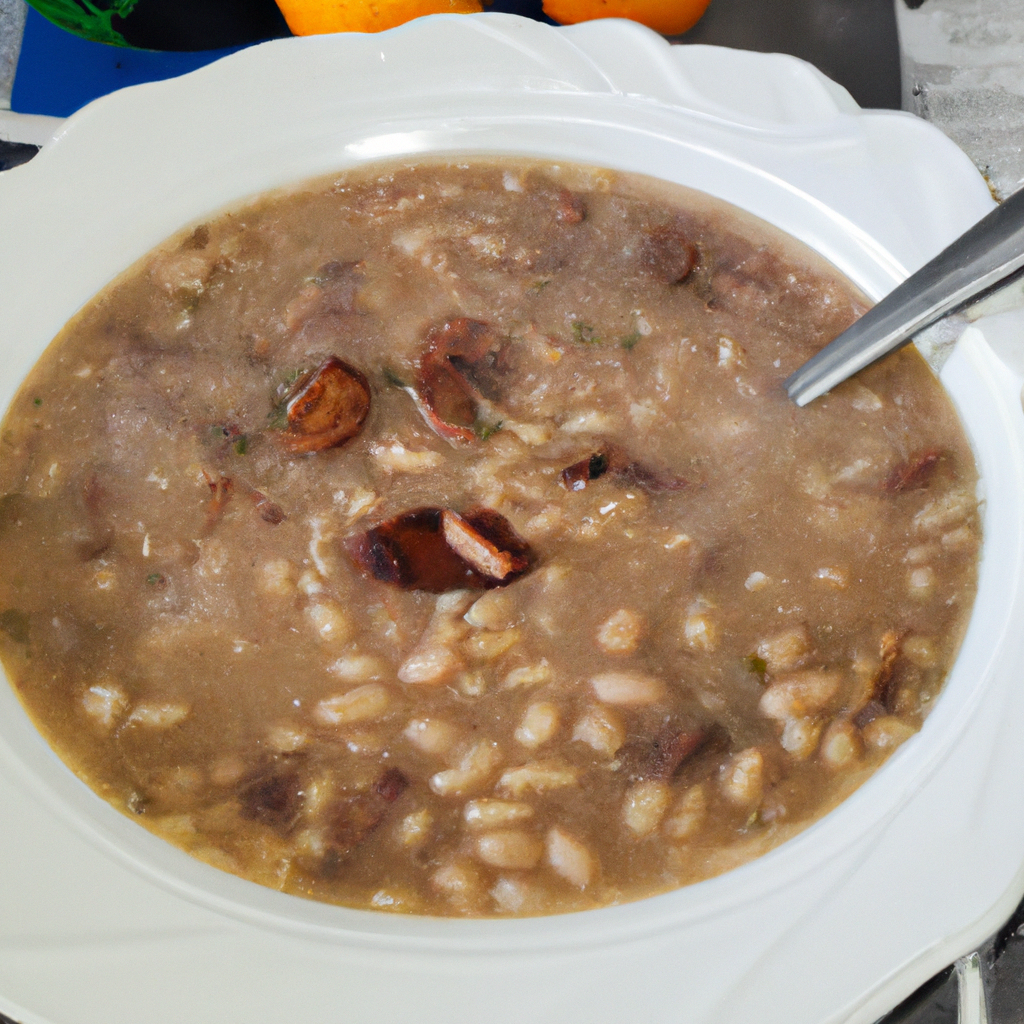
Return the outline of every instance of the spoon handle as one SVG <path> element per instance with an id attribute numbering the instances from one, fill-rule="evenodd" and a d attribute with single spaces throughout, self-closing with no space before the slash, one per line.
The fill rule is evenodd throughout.
<path id="1" fill-rule="evenodd" d="M 1016 192 L 895 289 L 789 377 L 785 383 L 789 398 L 802 407 L 856 372 L 909 341 L 912 335 L 977 297 L 1024 266 L 1024 189 Z"/>

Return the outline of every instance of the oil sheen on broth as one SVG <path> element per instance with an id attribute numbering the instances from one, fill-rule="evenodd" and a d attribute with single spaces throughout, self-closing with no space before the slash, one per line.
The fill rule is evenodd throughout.
<path id="1" fill-rule="evenodd" d="M 980 532 L 973 455 L 945 394 L 915 351 L 901 351 L 802 411 L 787 401 L 782 380 L 865 309 L 864 297 L 817 256 L 763 223 L 707 197 L 636 176 L 513 160 L 377 165 L 263 197 L 183 233 L 136 265 L 81 311 L 46 352 L 6 416 L 0 470 L 0 640 L 7 673 L 34 721 L 67 764 L 98 793 L 148 829 L 215 866 L 283 891 L 351 906 L 445 915 L 525 915 L 582 909 L 643 897 L 720 873 L 775 846 L 834 807 L 920 727 L 956 653 L 973 599 Z"/>

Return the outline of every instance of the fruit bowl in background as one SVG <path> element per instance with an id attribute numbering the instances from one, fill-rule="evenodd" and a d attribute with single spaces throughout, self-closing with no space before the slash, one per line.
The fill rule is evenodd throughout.
<path id="1" fill-rule="evenodd" d="M 243 46 L 290 32 L 274 0 L 139 0 L 126 17 L 111 18 L 110 25 L 130 46 L 97 43 L 60 28 L 33 8 L 29 10 L 11 100 L 11 109 L 21 114 L 67 116 L 92 99 L 122 87 L 184 74 Z M 713 0 L 694 27 L 673 41 L 789 54 L 807 60 L 847 89 L 862 108 L 901 108 L 900 54 L 893 0 Z M 539 0 L 482 0 L 487 12 L 515 14 L 551 24 Z M 86 0 L 31 0 L 41 9 L 72 5 L 77 26 Z M 11 135 L 15 141 L 38 142 L 37 133 L 30 138 Z M 705 0 L 694 0 L 699 11 Z"/>
<path id="2" fill-rule="evenodd" d="M 30 6 L 60 28 L 91 41 L 125 47 L 173 51 L 194 51 L 242 45 L 289 34 L 288 26 L 274 0 L 29 0 Z"/>
<path id="3" fill-rule="evenodd" d="M 28 0 L 29 4 L 58 27 L 94 42 L 153 50 L 191 51 L 243 45 L 290 34 L 303 35 L 343 31 L 371 32 L 389 29 L 419 16 L 438 13 L 478 13 L 486 9 L 543 18 L 541 0 L 518 0 L 495 7 L 493 0 L 277 0 L 161 0 Z M 543 12 L 563 24 L 608 17 L 630 18 L 666 34 L 679 34 L 693 27 L 706 9 L 709 0 L 544 0 Z"/>

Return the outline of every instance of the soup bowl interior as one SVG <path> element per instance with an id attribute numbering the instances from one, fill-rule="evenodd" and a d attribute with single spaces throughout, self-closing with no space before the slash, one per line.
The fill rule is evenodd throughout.
<path id="1" fill-rule="evenodd" d="M 798 62 L 696 49 L 678 56 L 654 35 L 618 22 L 561 32 L 511 17 L 430 19 L 379 38 L 279 40 L 180 79 L 115 95 L 77 114 L 33 163 L 0 178 L 0 205 L 7 235 L 0 256 L 0 348 L 5 354 L 0 393 L 4 407 L 54 334 L 103 286 L 173 232 L 254 195 L 314 176 L 379 160 L 451 154 L 515 154 L 644 173 L 708 192 L 774 224 L 819 252 L 875 300 L 991 206 L 984 183 L 961 153 L 925 126 L 900 116 L 860 113 L 842 93 Z M 231 941 L 250 950 L 255 974 L 271 948 L 298 972 L 303 949 L 343 978 L 363 1020 L 384 1020 L 407 1004 L 468 1022 L 518 975 L 523 991 L 517 1011 L 550 1016 L 562 998 L 554 971 L 576 961 L 589 979 L 568 986 L 584 1020 L 625 1019 L 638 1007 L 653 1014 L 688 994 L 692 1020 L 752 1020 L 749 988 L 761 985 L 773 1002 L 762 1021 L 871 1020 L 893 998 L 980 936 L 1016 892 L 1024 835 L 1007 817 L 1008 783 L 1019 754 L 1005 750 L 1012 725 L 1024 719 L 1010 682 L 1021 657 L 1024 431 L 1013 385 L 977 331 L 964 340 L 941 374 L 979 458 L 984 503 L 984 546 L 976 605 L 959 657 L 924 729 L 839 808 L 770 854 L 719 877 L 633 904 L 543 919 L 458 921 L 379 914 L 324 905 L 263 889 L 194 860 L 126 820 L 78 781 L 40 738 L 9 687 L 0 688 L 0 771 L 25 800 L 48 808 L 38 843 L 54 848 L 74 833 L 114 867 L 95 867 L 79 884 L 116 890 L 130 874 L 137 913 L 161 924 L 193 913 L 197 931 L 230 920 Z M 983 882 L 968 847 L 980 827 L 998 853 Z M 842 968 L 809 980 L 798 966 L 823 947 Z M 363 978 L 367 962 L 397 990 L 375 1003 Z M 259 981 L 232 981 L 240 1007 Z M 15 858 L 14 872 L 54 870 L 43 856 L 37 869 Z M 948 901 L 948 885 L 967 876 L 965 891 Z"/>

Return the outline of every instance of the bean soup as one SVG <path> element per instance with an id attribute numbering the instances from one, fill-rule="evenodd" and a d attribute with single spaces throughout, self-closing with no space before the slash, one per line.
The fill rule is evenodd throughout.
<path id="1" fill-rule="evenodd" d="M 649 896 L 718 874 L 774 847 L 833 808 L 920 727 L 954 659 L 973 600 L 980 533 L 973 454 L 946 395 L 914 349 L 900 351 L 801 411 L 785 397 L 784 378 L 865 311 L 867 300 L 820 257 L 764 223 L 709 197 L 643 177 L 523 159 L 377 164 L 262 197 L 191 228 L 142 260 L 81 311 L 52 344 L 6 414 L 0 456 L 0 654 L 19 699 L 60 756 L 96 792 L 151 831 L 215 866 L 285 892 L 348 906 L 437 915 L 529 915 L 585 909 Z"/>

